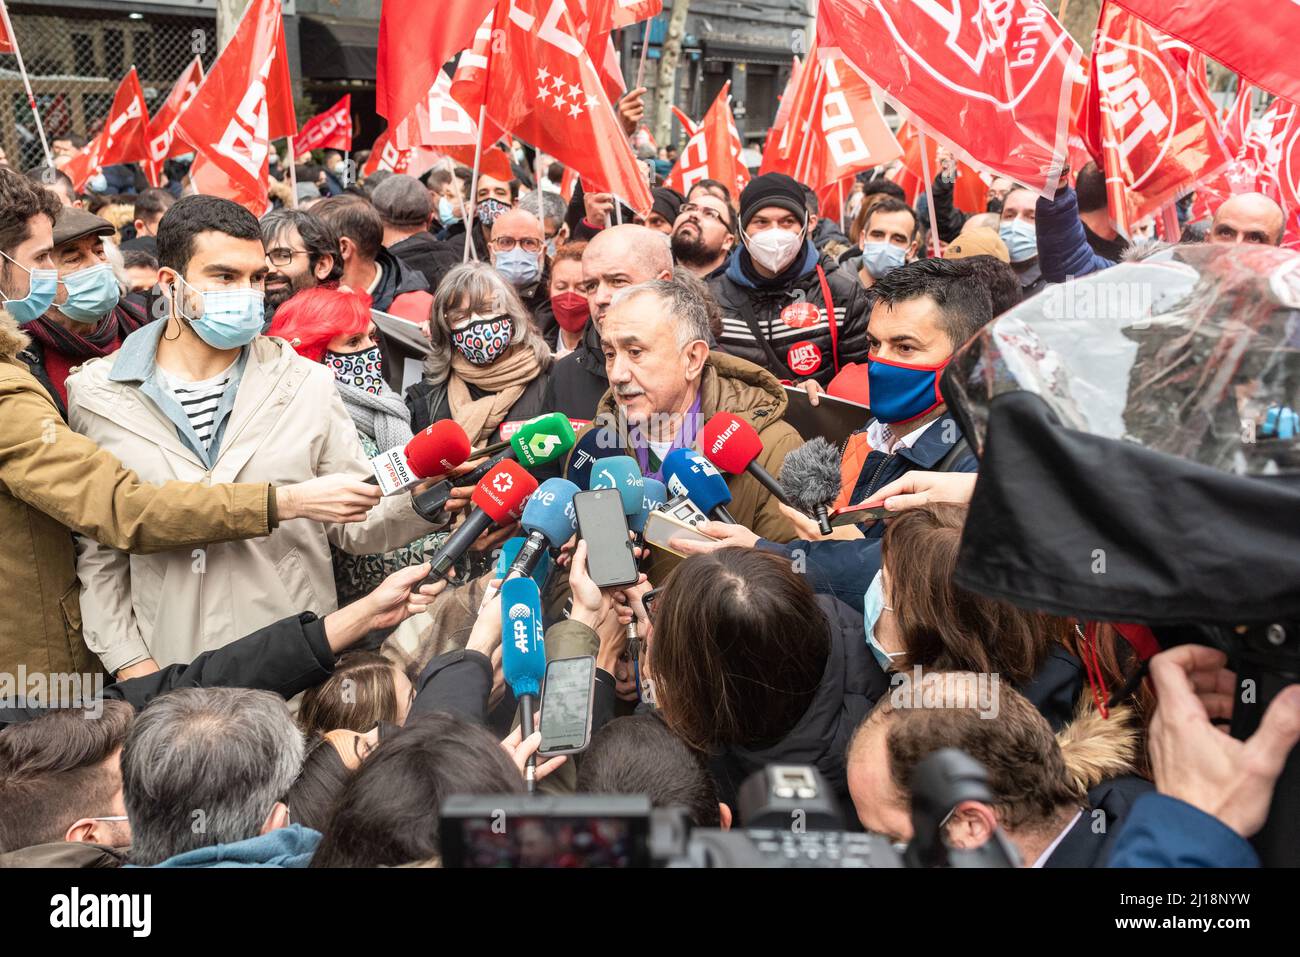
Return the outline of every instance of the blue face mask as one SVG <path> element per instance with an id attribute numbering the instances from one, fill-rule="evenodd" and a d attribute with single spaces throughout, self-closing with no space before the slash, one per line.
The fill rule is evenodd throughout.
<path id="1" fill-rule="evenodd" d="M 57 293 L 58 275 L 55 269 L 39 269 L 28 270 L 17 263 L 6 254 L 0 252 L 10 263 L 29 274 L 29 291 L 23 299 L 9 299 L 0 292 L 0 296 L 4 301 L 4 308 L 20 326 L 31 322 L 45 314 L 52 304 Z"/>
<path id="2" fill-rule="evenodd" d="M 884 604 L 882 573 L 877 571 L 864 597 L 864 624 L 867 644 L 882 670 L 887 671 L 891 670 L 893 658 L 901 656 L 902 652 L 891 653 L 884 650 L 875 634 L 876 627 L 883 611 L 893 609 Z"/>
<path id="3" fill-rule="evenodd" d="M 460 217 L 458 216 L 452 203 L 447 197 L 440 197 L 438 206 L 439 210 L 439 217 L 440 221 L 444 227 L 448 227 L 459 221 Z"/>
<path id="4" fill-rule="evenodd" d="M 184 317 L 198 337 L 215 349 L 229 350 L 246 346 L 262 331 L 264 324 L 264 300 L 262 291 L 249 288 L 226 290 L 202 291 L 203 315 L 196 317 Z"/>
<path id="5" fill-rule="evenodd" d="M 1000 237 L 1007 246 L 1011 263 L 1023 262 L 1035 258 L 1038 254 L 1036 236 L 1036 227 L 1019 219 L 1001 223 L 999 231 Z"/>
<path id="6" fill-rule="evenodd" d="M 100 263 L 69 274 L 62 282 L 68 290 L 67 300 L 56 308 L 67 318 L 84 323 L 97 323 L 119 303 L 120 290 L 111 266 L 106 263 Z"/>
<path id="7" fill-rule="evenodd" d="M 527 252 L 517 245 L 515 248 L 505 252 L 494 253 L 494 266 L 515 288 L 525 288 L 537 282 L 541 274 L 541 269 L 538 254 Z"/>
<path id="8" fill-rule="evenodd" d="M 906 249 L 888 242 L 868 242 L 863 245 L 863 266 L 874 279 L 879 279 L 895 269 L 906 264 Z"/>
<path id="9" fill-rule="evenodd" d="M 869 404 L 872 414 L 884 424 L 902 423 L 924 416 L 942 404 L 943 400 L 938 388 L 938 376 L 948 360 L 937 366 L 916 366 L 868 357 Z"/>

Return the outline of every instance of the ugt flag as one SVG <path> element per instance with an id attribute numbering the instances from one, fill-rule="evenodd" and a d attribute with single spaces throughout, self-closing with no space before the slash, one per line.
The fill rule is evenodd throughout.
<path id="1" fill-rule="evenodd" d="M 294 156 L 300 156 L 315 149 L 334 149 L 346 152 L 351 150 L 352 138 L 352 127 L 350 103 L 350 94 L 346 94 L 327 110 L 313 117 L 305 124 L 293 143 Z"/>
<path id="2" fill-rule="evenodd" d="M 63 170 L 72 180 L 76 191 L 81 193 L 90 177 L 103 166 L 146 159 L 149 155 L 147 138 L 148 120 L 143 92 L 135 69 L 133 66 L 117 89 L 109 114 L 100 133 L 65 165 Z"/>
<path id="3" fill-rule="evenodd" d="M 203 80 L 203 69 L 201 60 L 197 55 L 177 80 L 163 104 L 149 122 L 149 160 L 142 165 L 151 186 L 160 186 L 162 164 L 169 158 L 189 151 L 189 145 L 177 139 L 175 132 L 176 120 L 194 98 Z"/>
<path id="4" fill-rule="evenodd" d="M 1040 0 L 819 0 L 818 26 L 823 44 L 840 48 L 850 65 L 911 114 L 911 118 L 959 157 L 1024 184 L 1049 197 L 1056 191 L 1067 150 L 1071 83 L 1082 53 Z"/>
<path id="5" fill-rule="evenodd" d="M 725 184 L 734 196 L 738 196 L 750 179 L 748 171 L 740 158 L 742 144 L 729 103 L 729 80 L 724 85 L 699 126 L 682 150 L 679 158 L 663 184 L 686 196 L 694 184 L 705 178 L 714 179 Z"/>

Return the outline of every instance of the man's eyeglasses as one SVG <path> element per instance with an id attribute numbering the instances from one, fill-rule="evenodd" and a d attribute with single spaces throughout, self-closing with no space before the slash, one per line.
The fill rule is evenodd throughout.
<path id="1" fill-rule="evenodd" d="M 503 236 L 490 240 L 490 247 L 497 252 L 508 252 L 514 249 L 517 244 L 526 252 L 534 254 L 540 252 L 543 247 L 543 240 L 539 237 L 528 237 L 517 240 L 512 237 Z"/>
<path id="2" fill-rule="evenodd" d="M 691 203 L 684 203 L 679 208 L 679 215 L 693 213 L 697 213 L 703 216 L 714 220 L 725 225 L 723 214 L 719 211 L 711 207 L 706 207 Z"/>
<path id="3" fill-rule="evenodd" d="M 298 250 L 282 247 L 278 247 L 268 251 L 266 255 L 267 260 L 273 265 L 278 266 L 286 266 L 291 265 L 295 256 L 300 255 L 310 255 L 309 251 L 303 250 Z"/>

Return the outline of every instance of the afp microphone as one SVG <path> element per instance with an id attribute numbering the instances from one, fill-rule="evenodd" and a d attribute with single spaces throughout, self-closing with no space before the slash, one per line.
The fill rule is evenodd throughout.
<path id="1" fill-rule="evenodd" d="M 447 572 L 466 552 L 477 538 L 493 524 L 506 524 L 519 518 L 528 498 L 538 487 L 537 480 L 517 462 L 507 460 L 501 462 L 477 484 L 471 498 L 474 508 L 462 524 L 443 544 L 431 559 L 431 571 L 424 583 L 430 583 L 444 578 Z"/>
<path id="2" fill-rule="evenodd" d="M 529 534 L 504 576 L 506 580 L 531 576 L 538 563 L 547 553 L 547 548 L 559 548 L 569 540 L 577 529 L 573 498 L 580 490 L 574 483 L 562 478 L 551 478 L 542 483 L 529 499 L 522 513 L 521 526 Z"/>
<path id="3" fill-rule="evenodd" d="M 374 474 L 364 481 L 380 486 L 383 495 L 390 495 L 414 486 L 424 479 L 438 476 L 449 472 L 467 460 L 470 452 L 470 443 L 462 427 L 451 420 L 441 420 L 413 436 L 403 449 L 390 449 L 372 458 L 370 462 Z"/>
<path id="4" fill-rule="evenodd" d="M 822 535 L 829 535 L 832 531 L 828 510 L 839 497 L 843 485 L 840 470 L 840 454 L 836 447 L 819 435 L 787 454 L 782 465 L 780 482 L 792 506 L 817 520 Z"/>
<path id="5" fill-rule="evenodd" d="M 503 675 L 519 703 L 519 709 L 522 740 L 526 740 L 535 730 L 535 711 L 545 673 L 546 663 L 539 588 L 531 578 L 507 579 L 501 586 L 502 656 Z M 528 759 L 525 774 L 527 789 L 531 793 L 536 787 L 535 754 Z"/>
<path id="6" fill-rule="evenodd" d="M 755 461 L 763 448 L 759 435 L 752 425 L 730 413 L 718 412 L 705 424 L 700 434 L 701 447 L 707 459 L 720 469 L 730 474 L 737 475 L 747 472 L 763 485 L 776 499 L 787 506 L 791 504 L 785 492 L 775 478 Z"/>
<path id="7" fill-rule="evenodd" d="M 673 496 L 684 495 L 701 511 L 715 519 L 730 524 L 738 524 L 725 507 L 731 500 L 731 494 L 725 480 L 718 471 L 708 460 L 691 450 L 678 449 L 666 455 L 661 470 L 668 490 Z"/>

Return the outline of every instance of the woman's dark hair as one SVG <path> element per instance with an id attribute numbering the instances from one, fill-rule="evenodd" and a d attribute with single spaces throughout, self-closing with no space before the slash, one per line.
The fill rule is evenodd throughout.
<path id="1" fill-rule="evenodd" d="M 963 505 L 937 504 L 905 511 L 891 521 L 881 543 L 881 561 L 887 571 L 888 601 L 899 627 L 906 651 L 899 669 L 920 665 L 925 669 L 1000 674 L 1014 685 L 1022 685 L 1036 674 L 1053 646 L 1066 644 L 1071 627 L 1067 620 L 1027 610 L 959 588 L 952 580 L 967 510 Z"/>
<path id="2" fill-rule="evenodd" d="M 323 736 L 318 736 L 309 744 L 302 768 L 287 797 L 291 821 L 319 831 L 325 830 L 338 798 L 353 772 L 348 769 L 336 747 Z"/>
<path id="3" fill-rule="evenodd" d="M 362 733 L 368 732 L 380 721 L 399 723 L 402 702 L 398 702 L 393 671 L 401 671 L 400 666 L 377 652 L 356 651 L 342 655 L 329 679 L 305 692 L 298 716 L 299 724 L 305 733 L 323 733 L 338 729 L 347 729 Z"/>
<path id="4" fill-rule="evenodd" d="M 711 554 L 689 557 L 669 574 L 657 609 L 650 659 L 661 710 L 670 728 L 699 752 L 732 745 L 755 745 L 778 741 L 791 731 L 810 706 L 823 675 L 830 648 L 830 625 L 806 579 L 792 569 L 789 557 L 751 549 L 725 548 Z"/>
<path id="5" fill-rule="evenodd" d="M 311 862 L 311 867 L 365 867 L 394 866 L 434 859 L 440 855 L 439 824 L 441 803 L 451 795 L 515 794 L 524 792 L 522 776 L 488 729 L 445 713 L 434 712 L 413 718 L 399 734 L 380 742 L 346 784 Z"/>

